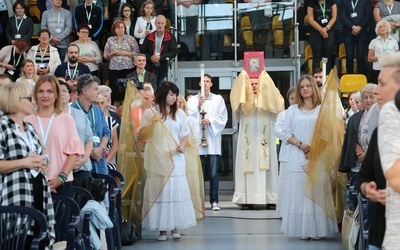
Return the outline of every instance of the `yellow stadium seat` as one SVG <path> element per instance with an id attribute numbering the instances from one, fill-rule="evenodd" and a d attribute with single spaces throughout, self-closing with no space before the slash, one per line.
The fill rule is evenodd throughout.
<path id="1" fill-rule="evenodd" d="M 341 93 L 342 97 L 347 97 L 349 93 L 354 91 L 355 90 L 360 91 L 367 83 L 367 79 L 365 75 L 361 74 L 346 74 L 341 77 L 340 88 Z"/>
<path id="2" fill-rule="evenodd" d="M 313 62 L 313 56 L 312 49 L 310 44 L 308 44 L 305 48 L 305 60 L 307 67 L 307 73 L 310 75 L 314 74 L 313 73 L 313 66 L 312 68 Z"/>

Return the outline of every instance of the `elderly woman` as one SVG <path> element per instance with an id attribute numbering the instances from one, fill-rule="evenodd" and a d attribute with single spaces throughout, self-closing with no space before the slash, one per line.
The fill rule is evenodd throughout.
<path id="1" fill-rule="evenodd" d="M 398 42 L 394 38 L 390 36 L 391 30 L 392 30 L 389 22 L 384 20 L 380 20 L 377 24 L 375 30 L 377 37 L 370 42 L 368 49 L 368 62 L 372 62 L 373 72 L 372 71 L 373 82 L 377 84 L 378 82 L 378 76 L 380 72 L 381 68 L 381 64 L 379 61 L 382 55 L 386 53 L 391 53 L 399 49 Z"/>
<path id="2" fill-rule="evenodd" d="M 400 13 L 400 2 L 392 0 L 382 0 L 384 1 L 379 1 L 377 2 L 373 11 L 373 15 L 376 22 L 378 22 L 384 19 L 388 19 L 389 17 L 394 16 Z M 395 30 L 397 27 L 396 22 L 389 22 L 389 23 L 391 27 L 391 31 L 390 36 L 397 41 L 399 41 L 399 37 L 395 34 Z"/>
<path id="3" fill-rule="evenodd" d="M 38 75 L 50 74 L 54 74 L 55 70 L 56 70 L 57 66 L 61 64 L 61 62 L 57 48 L 54 47 L 49 44 L 51 35 L 49 31 L 45 29 L 39 31 L 38 37 L 39 44 L 31 47 L 28 53 L 27 58 L 32 60 L 35 65 L 35 70 Z"/>
<path id="4" fill-rule="evenodd" d="M 132 36 L 126 35 L 126 27 L 123 20 L 116 20 L 112 26 L 112 31 L 115 36 L 109 37 L 106 43 L 104 50 L 104 58 L 110 61 L 109 68 L 109 85 L 112 90 L 112 97 L 114 104 L 117 108 L 120 106 L 120 102 L 124 99 L 125 92 L 120 90 L 117 80 L 120 78 L 126 78 L 127 74 L 131 72 L 134 67 L 134 57 L 139 51 L 139 47 L 136 41 Z"/>
<path id="5" fill-rule="evenodd" d="M 99 48 L 96 43 L 89 38 L 89 28 L 88 24 L 83 23 L 78 25 L 77 30 L 77 34 L 79 39 L 71 43 L 78 45 L 79 49 L 79 62 L 84 64 L 88 66 L 90 70 L 92 75 L 98 75 L 99 73 L 98 65 L 102 60 L 101 53 Z M 67 56 L 64 60 L 67 61 Z"/>
<path id="6" fill-rule="evenodd" d="M 33 61 L 29 59 L 27 59 L 23 61 L 21 65 L 21 77 L 17 79 L 17 82 L 22 82 L 29 83 L 33 89 L 35 85 L 38 78 L 37 74 L 36 74 Z"/>
<path id="7" fill-rule="evenodd" d="M 14 45 L 17 39 L 22 39 L 27 42 L 30 47 L 33 30 L 33 23 L 32 19 L 25 14 L 27 9 L 26 5 L 22 2 L 15 2 L 13 5 L 13 9 L 15 16 L 10 17 L 7 23 L 6 34 L 8 43 Z"/>
<path id="8" fill-rule="evenodd" d="M 0 206 L 24 206 L 34 208 L 44 213 L 47 221 L 48 228 L 48 243 L 51 245 L 54 241 L 55 236 L 54 231 L 54 213 L 50 190 L 47 178 L 44 172 L 48 163 L 42 154 L 43 150 L 37 133 L 32 125 L 24 121 L 25 117 L 32 114 L 34 110 L 34 105 L 32 101 L 32 90 L 27 84 L 19 83 L 5 84 L 0 89 L 0 109 L 5 113 L 0 119 L 0 139 L 1 143 L 0 150 Z M 27 240 L 32 241 L 33 237 Z"/>
<path id="9" fill-rule="evenodd" d="M 121 119 L 111 108 L 111 95 L 112 91 L 108 86 L 102 85 L 99 88 L 100 94 L 104 99 L 104 103 L 99 106 L 102 108 L 108 127 L 111 132 L 111 137 L 105 150 L 105 152 L 107 159 L 107 164 L 110 169 L 116 169 L 116 156 L 118 151 L 119 139 L 119 131 L 121 123 Z"/>
<path id="10" fill-rule="evenodd" d="M 16 81 L 20 74 L 21 64 L 22 66 L 22 61 L 24 61 L 26 57 L 26 52 L 29 48 L 29 46 L 27 42 L 21 39 L 19 39 L 13 44 L 15 45 L 10 45 L 3 47 L 0 51 L 0 74 L 4 73 L 10 75 L 14 82 L 15 81 Z"/>

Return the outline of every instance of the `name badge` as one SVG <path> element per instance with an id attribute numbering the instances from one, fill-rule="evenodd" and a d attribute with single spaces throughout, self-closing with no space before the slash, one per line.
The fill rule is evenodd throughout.
<path id="1" fill-rule="evenodd" d="M 88 24 L 89 29 L 92 29 L 92 25 L 90 24 Z"/>
<path id="2" fill-rule="evenodd" d="M 328 22 L 329 21 L 325 18 L 321 20 L 321 23 L 324 24 Z"/>
<path id="3" fill-rule="evenodd" d="M 15 37 L 15 39 L 21 39 L 21 34 L 16 34 Z"/>
<path id="4" fill-rule="evenodd" d="M 41 63 L 40 65 L 39 63 L 39 68 L 46 68 L 46 64 L 45 63 Z"/>
<path id="5" fill-rule="evenodd" d="M 100 138 L 97 136 L 93 136 L 93 142 L 96 143 L 100 143 Z"/>
<path id="6" fill-rule="evenodd" d="M 353 18 L 357 17 L 357 13 L 355 12 L 353 13 L 351 13 L 351 18 Z"/>
<path id="7" fill-rule="evenodd" d="M 10 74 L 11 76 L 14 75 L 15 72 L 11 70 L 10 70 L 6 72 L 8 72 L 8 74 Z"/>
<path id="8" fill-rule="evenodd" d="M 61 33 L 61 29 L 59 28 L 58 28 L 54 31 L 57 33 Z"/>

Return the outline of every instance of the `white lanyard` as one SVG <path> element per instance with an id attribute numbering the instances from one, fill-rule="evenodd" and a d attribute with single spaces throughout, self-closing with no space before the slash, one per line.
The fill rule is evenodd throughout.
<path id="1" fill-rule="evenodd" d="M 353 12 L 357 12 L 356 11 L 355 9 L 358 3 L 358 0 L 356 0 L 356 3 L 352 2 L 354 1 L 352 0 L 351 1 Z"/>
<path id="2" fill-rule="evenodd" d="M 161 48 L 164 36 L 164 32 L 163 34 L 160 38 L 156 33 L 155 36 L 155 53 L 161 53 Z"/>
<path id="3" fill-rule="evenodd" d="M 78 63 L 76 64 L 73 72 L 72 77 L 71 75 L 70 66 L 68 62 L 67 65 L 67 71 L 70 78 L 70 80 L 74 80 L 75 75 L 77 70 L 78 64 Z"/>
<path id="4" fill-rule="evenodd" d="M 57 26 L 58 26 L 60 19 L 60 12 L 62 11 L 58 12 L 57 19 Z M 53 8 L 53 15 L 55 18 L 56 15 L 56 13 Z"/>
<path id="5" fill-rule="evenodd" d="M 394 4 L 393 4 L 389 6 L 387 4 L 387 8 L 390 16 L 392 13 L 392 11 Z"/>
<path id="6" fill-rule="evenodd" d="M 89 7 L 87 6 L 86 5 L 85 3 L 85 8 L 87 19 L 89 25 L 90 21 L 90 20 L 93 7 L 93 3 L 90 7 L 90 11 L 88 14 L 86 7 Z"/>
<path id="7" fill-rule="evenodd" d="M 28 150 L 33 150 L 35 147 L 35 143 L 34 145 L 33 139 L 30 134 L 28 130 L 26 128 L 25 133 L 26 136 L 23 135 L 19 129 L 19 125 L 17 123 L 17 128 L 15 129 L 15 133 L 23 140 L 28 148 Z"/>
<path id="8" fill-rule="evenodd" d="M 55 115 L 54 113 L 51 117 L 51 118 L 47 127 L 46 132 L 44 132 L 44 130 L 42 122 L 40 117 L 38 116 L 37 115 L 38 122 L 42 136 L 42 147 L 44 151 L 46 147 L 46 143 L 48 139 L 48 138 L 52 125 L 53 122 L 55 117 Z"/>
<path id="9" fill-rule="evenodd" d="M 18 34 L 23 21 L 25 18 L 26 17 L 25 14 L 24 15 L 21 19 L 21 21 L 18 26 L 18 21 L 17 14 L 15 17 L 15 21 L 16 25 L 17 33 Z"/>

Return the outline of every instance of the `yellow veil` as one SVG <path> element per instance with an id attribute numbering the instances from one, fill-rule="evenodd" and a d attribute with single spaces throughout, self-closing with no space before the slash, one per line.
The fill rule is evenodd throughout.
<path id="1" fill-rule="evenodd" d="M 305 195 L 318 204 L 330 218 L 336 222 L 340 222 L 342 218 L 345 199 L 345 190 L 347 181 L 347 177 L 345 174 L 338 172 L 338 167 L 343 143 L 344 131 L 344 124 L 342 112 L 340 105 L 339 95 L 337 87 L 337 74 L 335 68 L 330 73 L 326 81 L 327 86 L 324 99 L 320 109 L 314 131 L 313 137 L 311 142 L 308 163 L 303 168 L 308 177 L 305 190 Z"/>

